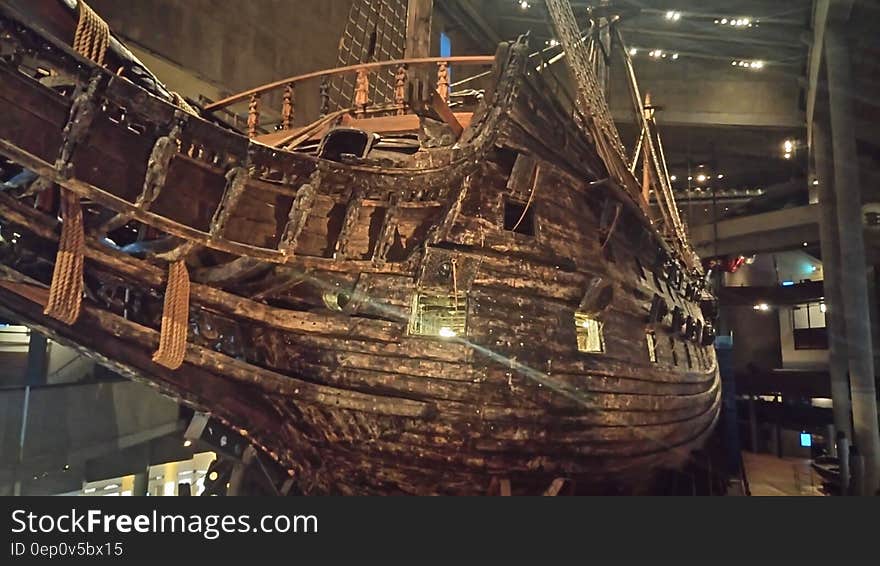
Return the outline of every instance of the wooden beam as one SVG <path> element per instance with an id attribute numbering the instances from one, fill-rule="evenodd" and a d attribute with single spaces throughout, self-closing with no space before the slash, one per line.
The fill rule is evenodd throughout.
<path id="1" fill-rule="evenodd" d="M 431 103 L 431 107 L 437 114 L 450 128 L 457 139 L 462 135 L 463 128 L 452 111 L 444 100 L 440 93 L 435 91 L 432 96 Z"/>
<path id="2" fill-rule="evenodd" d="M 406 58 L 421 58 L 430 56 L 432 29 L 433 0 L 412 0 L 408 1 L 405 53 Z"/>

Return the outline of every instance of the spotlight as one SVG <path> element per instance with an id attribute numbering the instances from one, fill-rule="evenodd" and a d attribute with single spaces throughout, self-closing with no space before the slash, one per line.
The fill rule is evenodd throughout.
<path id="1" fill-rule="evenodd" d="M 530 8 L 530 7 L 529 3 L 525 0 L 522 0 L 520 3 L 520 7 L 522 10 L 526 10 Z"/>
<path id="2" fill-rule="evenodd" d="M 633 47 L 629 49 L 629 54 L 630 56 L 634 56 L 637 55 L 638 51 L 638 49 L 634 47 Z"/>
<path id="3" fill-rule="evenodd" d="M 701 174 L 697 176 L 697 181 L 701 183 L 705 182 L 707 180 L 707 176 L 705 174 Z"/>
<path id="4" fill-rule="evenodd" d="M 189 447 L 192 445 L 192 441 L 188 439 L 184 441 L 183 446 L 185 447 Z"/>
<path id="5" fill-rule="evenodd" d="M 671 181 L 675 181 L 677 180 L 677 176 L 675 175 L 671 175 L 671 178 L 670 176 Z"/>
<path id="6" fill-rule="evenodd" d="M 793 142 L 790 140 L 785 140 L 784 144 L 784 149 L 786 153 L 792 153 L 794 146 Z"/>

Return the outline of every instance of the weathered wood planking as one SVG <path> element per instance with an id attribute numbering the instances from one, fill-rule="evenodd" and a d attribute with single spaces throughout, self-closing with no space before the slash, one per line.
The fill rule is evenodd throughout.
<path id="1" fill-rule="evenodd" d="M 515 493 L 541 493 L 558 477 L 571 477 L 582 491 L 642 483 L 658 467 L 678 465 L 705 439 L 717 418 L 720 392 L 714 350 L 685 332 L 684 320 L 706 325 L 693 288 L 700 288 L 695 274 L 684 274 L 679 285 L 674 258 L 627 189 L 611 185 L 591 139 L 583 139 L 564 107 L 528 72 L 523 45 L 499 48 L 495 84 L 454 147 L 423 150 L 390 166 L 386 160 L 345 164 L 266 146 L 192 115 L 181 119 L 173 106 L 126 81 L 109 75 L 97 95 L 102 110 L 73 154 L 70 178 L 53 170 L 72 102 L 22 74 L 12 62 L 0 63 L 0 99 L 10 109 L 0 116 L 0 151 L 90 199 L 89 211 L 100 219 L 123 213 L 138 225 L 197 244 L 187 259 L 198 275 L 192 286 L 189 341 L 184 367 L 174 373 L 152 363 L 150 355 L 158 340 L 165 264 L 153 254 L 138 260 L 89 236 L 86 246 L 88 299 L 81 319 L 70 328 L 41 315 L 58 239 L 58 220 L 23 201 L 0 194 L 0 220 L 23 234 L 7 251 L 0 274 L 0 308 L 130 376 L 144 380 L 246 432 L 250 440 L 290 471 L 303 493 L 484 494 L 492 477 L 509 478 Z M 408 334 L 414 294 L 456 291 L 466 295 L 467 335 L 451 340 Z M 179 147 L 161 176 L 165 181 L 149 211 L 135 207 L 154 147 L 177 123 Z M 78 69 L 72 75 L 79 83 L 88 79 L 79 59 L 0 17 L 11 42 L 40 44 L 50 67 Z M 604 323 L 604 353 L 579 353 L 573 313 L 584 308 Z M 510 202 L 529 220 L 519 233 L 510 229 Z M 116 288 L 136 295 L 139 303 L 120 306 Z M 652 306 L 660 302 L 670 311 L 652 321 Z M 647 332 L 656 335 L 655 362 L 649 356 Z M 684 313 L 673 328 L 673 307 Z M 459 271 L 438 272 L 452 261 Z M 24 253 L 40 261 L 18 262 Z"/>

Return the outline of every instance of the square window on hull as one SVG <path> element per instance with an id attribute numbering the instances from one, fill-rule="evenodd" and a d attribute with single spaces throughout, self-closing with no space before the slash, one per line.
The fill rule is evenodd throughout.
<path id="1" fill-rule="evenodd" d="M 461 293 L 457 296 L 453 294 L 416 293 L 413 298 L 412 312 L 408 329 L 409 335 L 424 336 L 431 336 L 447 338 L 466 335 L 467 296 Z"/>
<path id="2" fill-rule="evenodd" d="M 576 328 L 577 344 L 579 352 L 592 353 L 605 353 L 604 332 L 604 323 L 585 314 L 576 312 L 574 316 L 574 320 Z"/>
<path id="3" fill-rule="evenodd" d="M 656 364 L 658 360 L 656 347 L 657 345 L 656 340 L 656 336 L 653 331 L 646 334 L 647 345 L 649 357 L 649 361 Z"/>
<path id="4" fill-rule="evenodd" d="M 529 236 L 535 236 L 535 222 L 533 206 L 527 203 L 511 200 L 505 200 L 504 207 L 504 228 L 505 230 Z"/>

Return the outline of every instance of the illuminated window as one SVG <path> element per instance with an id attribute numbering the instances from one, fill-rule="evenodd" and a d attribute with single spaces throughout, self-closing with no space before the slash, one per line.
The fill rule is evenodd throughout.
<path id="1" fill-rule="evenodd" d="M 646 337 L 647 345 L 649 357 L 650 362 L 657 363 L 656 340 L 656 335 L 652 332 L 647 332 Z"/>
<path id="2" fill-rule="evenodd" d="M 821 350 L 828 349 L 828 333 L 826 325 L 826 311 L 825 304 L 820 302 L 793 305 L 791 313 L 794 346 L 796 350 Z"/>
<path id="3" fill-rule="evenodd" d="M 604 323 L 581 313 L 575 313 L 574 318 L 576 327 L 577 345 L 579 351 L 589 353 L 604 353 L 605 347 L 603 332 Z"/>
<path id="4" fill-rule="evenodd" d="M 427 336 L 434 336 L 447 338 L 466 335 L 467 296 L 460 293 L 457 297 L 453 294 L 436 294 L 420 293 L 414 295 L 409 330 L 410 335 Z"/>

